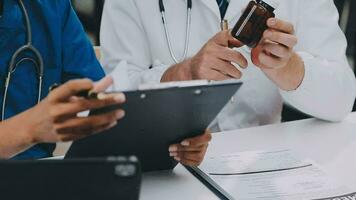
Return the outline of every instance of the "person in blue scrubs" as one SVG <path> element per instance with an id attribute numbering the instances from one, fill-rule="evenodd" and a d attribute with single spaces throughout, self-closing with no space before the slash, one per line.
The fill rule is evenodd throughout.
<path id="1" fill-rule="evenodd" d="M 0 123 L 0 158 L 25 159 L 37 159 L 51 156 L 55 147 L 54 143 L 58 141 L 66 141 L 78 139 L 94 133 L 98 133 L 115 125 L 119 119 L 124 118 L 124 111 L 120 110 L 98 116 L 76 117 L 79 112 L 114 104 L 122 104 L 126 99 L 121 93 L 104 100 L 90 100 L 74 97 L 79 91 L 93 89 L 98 92 L 106 89 L 113 81 L 109 78 L 105 78 L 95 85 L 87 79 L 83 80 L 68 81 L 73 79 L 88 78 L 96 82 L 104 77 L 104 73 L 96 58 L 92 47 L 86 36 L 81 24 L 72 8 L 69 0 L 23 0 L 29 16 L 32 27 L 33 44 L 40 52 L 44 60 L 44 79 L 42 97 L 47 97 L 36 106 L 38 89 L 35 68 L 32 63 L 28 62 L 21 63 L 16 69 L 12 76 L 7 98 L 7 104 L 5 110 L 5 121 Z M 9 64 L 11 57 L 17 49 L 26 43 L 26 28 L 18 0 L 0 0 L 3 8 L 0 20 L 0 86 L 4 86 Z M 179 144 L 170 145 L 169 151 L 174 151 L 169 154 L 186 165 L 199 165 L 202 161 L 206 152 L 208 144 L 212 135 L 208 132 L 200 136 L 186 139 Z M 49 94 L 47 89 L 55 83 L 65 84 Z M 0 94 L 0 100 L 4 101 L 4 94 Z"/>
<path id="2" fill-rule="evenodd" d="M 104 90 L 111 82 L 110 78 L 103 79 L 97 86 L 91 81 L 98 81 L 104 77 L 104 73 L 96 58 L 92 46 L 88 40 L 81 24 L 72 8 L 70 0 L 24 0 L 24 4 L 27 10 L 32 28 L 33 44 L 39 51 L 44 61 L 44 79 L 42 89 L 42 101 L 37 105 L 38 84 L 36 69 L 31 62 L 22 62 L 13 73 L 7 96 L 7 104 L 4 110 L 5 120 L 0 123 L 0 158 L 25 159 L 37 159 L 51 156 L 55 147 L 54 142 L 78 139 L 88 135 L 102 131 L 115 125 L 117 121 L 124 116 L 124 112 L 120 110 L 98 116 L 82 117 L 76 116 L 79 112 L 108 105 L 124 103 L 125 99 L 123 94 L 116 95 L 104 100 L 90 100 L 74 96 L 82 90 Z M 18 0 L 0 0 L 0 84 L 1 88 L 0 101 L 4 101 L 4 86 L 10 60 L 15 51 L 26 43 L 26 28 L 23 14 L 20 9 Z M 54 84 L 64 84 L 49 94 L 49 88 Z M 30 53 L 24 56 L 32 57 Z"/>

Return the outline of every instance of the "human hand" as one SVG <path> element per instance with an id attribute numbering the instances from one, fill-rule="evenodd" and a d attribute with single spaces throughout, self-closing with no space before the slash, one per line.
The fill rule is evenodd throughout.
<path id="1" fill-rule="evenodd" d="M 224 80 L 233 78 L 240 79 L 242 75 L 241 73 L 232 63 L 238 64 L 240 67 L 245 68 L 247 67 L 248 63 L 242 54 L 228 47 L 239 47 L 243 45 L 231 35 L 229 30 L 225 30 L 220 32 L 208 41 L 195 56 L 183 62 L 173 66 L 169 69 L 165 73 L 162 78 L 162 82 L 172 81 L 193 80 L 207 79 L 208 80 Z"/>
<path id="2" fill-rule="evenodd" d="M 211 141 L 212 137 L 212 136 L 209 130 L 207 130 L 203 135 L 188 139 L 185 140 L 178 144 L 171 145 L 169 148 L 170 156 L 172 157 L 179 162 L 185 165 L 192 166 L 196 166 L 200 165 L 203 160 L 207 150 L 209 142 Z"/>
<path id="3" fill-rule="evenodd" d="M 294 52 L 293 48 L 297 43 L 298 39 L 294 34 L 294 27 L 291 23 L 275 18 L 271 18 L 267 21 L 268 29 L 264 33 L 260 43 L 253 49 L 251 54 L 253 63 L 262 69 L 279 69 L 287 66 L 290 61 L 292 57 Z"/>
<path id="4" fill-rule="evenodd" d="M 27 124 L 30 129 L 29 133 L 31 138 L 32 143 L 49 143 L 70 141 L 79 139 L 105 130 L 111 128 L 117 124 L 117 120 L 123 118 L 125 114 L 123 110 L 119 110 L 99 115 L 84 117 L 78 116 L 78 113 L 85 111 L 104 107 L 117 104 L 121 104 L 125 102 L 125 97 L 122 93 L 111 96 L 101 100 L 76 97 L 79 92 L 87 90 L 93 90 L 97 92 L 103 91 L 112 84 L 112 80 L 110 77 L 106 77 L 96 84 L 87 79 L 75 80 L 70 81 L 55 89 L 39 104 L 31 109 L 27 112 L 26 121 Z"/>
<path id="5" fill-rule="evenodd" d="M 258 46 L 251 51 L 252 62 L 264 72 L 277 86 L 283 90 L 288 91 L 294 90 L 298 88 L 302 82 L 305 72 L 305 67 L 302 59 L 294 50 L 298 40 L 294 33 L 294 28 L 292 24 L 275 18 L 272 18 L 268 20 L 267 24 L 269 28 L 265 31 L 262 39 Z"/>

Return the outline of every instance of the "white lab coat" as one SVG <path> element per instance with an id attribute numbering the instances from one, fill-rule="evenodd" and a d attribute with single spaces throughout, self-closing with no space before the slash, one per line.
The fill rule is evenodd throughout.
<path id="1" fill-rule="evenodd" d="M 295 49 L 302 58 L 305 65 L 305 77 L 299 88 L 294 91 L 282 91 L 255 66 L 249 61 L 249 67 L 243 71 L 242 80 L 244 84 L 240 91 L 235 95 L 235 101 L 228 104 L 217 119 L 217 126 L 221 130 L 228 130 L 281 122 L 281 113 L 283 100 L 305 113 L 324 120 L 337 121 L 342 120 L 351 110 L 356 94 L 356 87 L 355 78 L 345 56 L 346 40 L 338 25 L 338 14 L 332 0 L 281 0 L 281 4 L 276 11 L 276 17 L 294 23 L 299 42 Z M 106 0 L 101 29 L 102 62 L 105 67 L 114 77 L 119 88 L 133 89 L 144 83 L 159 83 L 162 75 L 174 62 L 170 55 L 158 6 L 158 0 Z M 216 0 L 193 0 L 191 37 L 189 47 L 188 56 L 194 56 L 210 38 L 220 31 L 220 15 Z M 186 0 L 164 0 L 166 14 L 174 51 L 179 58 L 183 54 L 186 28 Z M 231 29 L 237 21 L 244 7 L 248 4 L 249 0 L 231 0 L 225 17 L 228 21 Z M 245 47 L 236 50 L 241 52 L 250 60 L 250 51 Z"/>

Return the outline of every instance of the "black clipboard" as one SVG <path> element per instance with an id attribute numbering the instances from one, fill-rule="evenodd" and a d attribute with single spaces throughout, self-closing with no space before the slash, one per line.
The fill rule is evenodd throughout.
<path id="1" fill-rule="evenodd" d="M 172 169 L 176 166 L 177 162 L 169 156 L 168 148 L 170 144 L 178 143 L 187 138 L 193 137 L 202 134 L 237 91 L 241 87 L 242 83 L 238 81 L 226 81 L 222 82 L 211 82 L 201 85 L 163 88 L 157 89 L 124 92 L 128 101 L 121 107 L 125 110 L 126 114 L 124 119 L 120 121 L 116 127 L 103 133 L 80 140 L 73 143 L 66 155 L 65 159 L 85 157 L 97 157 L 113 155 L 136 155 L 139 159 L 144 172 L 148 171 L 167 170 Z M 109 111 L 116 108 L 111 107 L 94 111 L 93 110 L 92 114 Z"/>
<path id="2" fill-rule="evenodd" d="M 100 199 L 111 200 L 123 199 L 128 200 L 139 200 L 139 196 L 141 184 L 141 171 L 139 161 L 134 157 L 111 157 L 107 158 L 94 158 L 66 160 L 26 160 L 22 161 L 10 160 L 0 160 L 0 186 L 1 190 L 0 195 L 3 200 L 21 200 L 25 199 L 48 200 L 96 200 Z"/>

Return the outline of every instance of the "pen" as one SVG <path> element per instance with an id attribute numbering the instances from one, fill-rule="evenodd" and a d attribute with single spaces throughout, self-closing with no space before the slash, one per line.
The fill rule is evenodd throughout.
<path id="1" fill-rule="evenodd" d="M 221 31 L 225 31 L 229 30 L 229 27 L 228 20 L 224 19 L 225 20 L 222 20 L 220 25 L 221 27 Z M 229 44 L 229 48 L 234 48 L 234 46 Z M 231 78 L 233 78 L 232 76 Z"/>
<path id="2" fill-rule="evenodd" d="M 225 19 L 221 21 L 221 30 L 224 31 L 229 29 L 228 25 L 228 21 Z"/>
<path id="3" fill-rule="evenodd" d="M 106 94 L 101 92 L 101 93 L 94 92 L 93 90 L 85 90 L 78 92 L 75 96 L 84 98 L 89 99 L 95 99 L 102 100 L 107 98 L 111 96 L 112 95 Z M 51 92 L 60 86 L 60 84 L 55 83 L 49 88 L 49 92 Z"/>

